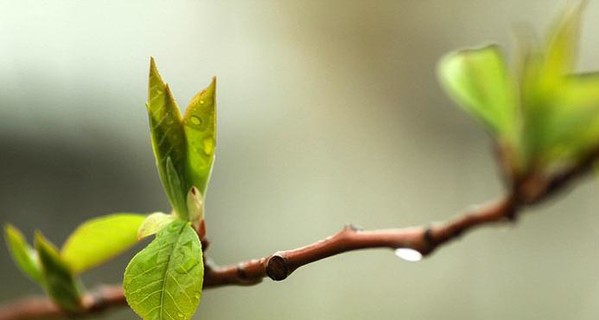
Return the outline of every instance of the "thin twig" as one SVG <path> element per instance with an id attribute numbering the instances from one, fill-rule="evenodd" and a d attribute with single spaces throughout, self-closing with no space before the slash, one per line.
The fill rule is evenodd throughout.
<path id="1" fill-rule="evenodd" d="M 82 302 L 84 310 L 79 314 L 75 314 L 69 315 L 62 310 L 48 298 L 43 296 L 25 298 L 13 301 L 0 306 L 0 320 L 7 320 L 49 319 L 63 318 L 67 316 L 78 316 L 96 314 L 111 308 L 125 306 L 126 302 L 121 285 L 115 285 L 113 286 L 102 286 L 84 296 Z"/>
<path id="2" fill-rule="evenodd" d="M 218 267 L 207 258 L 205 260 L 204 289 L 233 285 L 245 286 L 259 284 L 266 276 L 276 281 L 284 280 L 293 272 L 300 267 L 331 256 L 351 251 L 375 248 L 410 248 L 418 251 L 423 255 L 428 255 L 444 244 L 477 227 L 500 222 L 513 221 L 521 209 L 526 206 L 531 206 L 543 201 L 566 189 L 576 180 L 589 172 L 599 155 L 599 147 L 580 160 L 577 165 L 554 175 L 548 178 L 542 175 L 533 175 L 519 182 L 513 189 L 510 195 L 477 207 L 450 221 L 437 225 L 398 229 L 391 229 L 364 231 L 349 225 L 337 233 L 324 239 L 300 248 L 284 251 L 280 251 L 265 257 L 244 262 L 234 265 Z M 68 316 L 46 297 L 32 297 L 19 299 L 0 306 L 0 320 L 53 319 Z M 126 305 L 126 301 L 120 285 L 102 287 L 84 296 L 83 301 L 84 310 L 78 316 L 98 313 L 107 309 Z M 202 246 L 207 249 L 209 242 L 202 236 Z M 205 226 L 200 226 L 199 235 L 205 235 Z"/>
<path id="3" fill-rule="evenodd" d="M 442 225 L 429 227 L 418 227 L 399 229 L 388 229 L 367 231 L 358 229 L 352 226 L 347 226 L 337 233 L 317 242 L 300 248 L 277 252 L 267 257 L 243 262 L 237 265 L 221 267 L 214 267 L 208 264 L 206 272 L 204 286 L 208 288 L 229 285 L 250 285 L 258 283 L 266 276 L 276 281 L 285 280 L 291 273 L 300 267 L 331 256 L 351 251 L 375 248 L 410 248 L 418 251 L 424 255 L 429 254 L 439 246 L 453 239 L 471 228 L 482 225 L 506 220 L 514 208 L 512 197 L 506 197 L 496 201 L 482 206 Z"/>
<path id="4" fill-rule="evenodd" d="M 204 285 L 205 289 L 231 285 L 253 285 L 261 282 L 263 278 L 268 277 L 276 281 L 283 280 L 298 268 L 316 261 L 342 253 L 351 251 L 374 248 L 411 248 L 428 255 L 437 247 L 453 239 L 464 232 L 474 227 L 504 220 L 514 208 L 512 197 L 507 197 L 480 207 L 440 226 L 364 231 L 349 225 L 330 237 L 300 248 L 277 252 L 264 258 L 252 260 L 229 266 L 217 267 L 210 262 L 206 262 Z M 0 306 L 0 320 L 50 319 L 63 317 L 67 315 L 46 297 L 34 297 L 17 300 Z M 79 315 L 99 313 L 109 308 L 127 305 L 120 285 L 101 288 L 83 297 L 84 310 Z"/>

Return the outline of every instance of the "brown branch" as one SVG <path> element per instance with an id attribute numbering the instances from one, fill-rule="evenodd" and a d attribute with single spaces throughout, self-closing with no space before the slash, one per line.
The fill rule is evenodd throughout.
<path id="1" fill-rule="evenodd" d="M 440 226 L 364 231 L 349 225 L 337 233 L 325 239 L 300 248 L 277 252 L 264 258 L 247 261 L 236 265 L 216 267 L 208 259 L 205 268 L 204 289 L 231 285 L 253 285 L 261 282 L 263 278 L 268 277 L 276 281 L 283 280 L 299 267 L 331 256 L 350 251 L 373 248 L 412 248 L 424 254 L 430 254 L 434 249 L 476 226 L 505 220 L 514 208 L 514 202 L 510 196 L 477 208 L 471 212 Z M 68 316 L 47 298 L 43 297 L 20 299 L 0 306 L 0 320 L 51 319 Z M 121 285 L 107 287 L 102 287 L 92 293 L 85 295 L 83 302 L 83 309 L 79 315 L 99 313 L 109 308 L 126 305 Z"/>
<path id="2" fill-rule="evenodd" d="M 4 304 L 0 306 L 0 320 L 16 320 L 39 319 L 52 319 L 63 318 L 67 316 L 80 316 L 100 313 L 107 309 L 126 305 L 126 301 L 124 297 L 123 291 L 120 285 L 103 286 L 85 295 L 82 300 L 83 310 L 78 314 L 67 314 L 49 299 L 46 297 L 33 297 L 25 298 Z"/>
<path id="3" fill-rule="evenodd" d="M 269 256 L 244 262 L 234 265 L 219 267 L 206 258 L 205 262 L 204 289 L 231 285 L 254 285 L 260 283 L 266 276 L 276 281 L 284 280 L 299 267 L 342 253 L 357 250 L 376 248 L 410 248 L 418 251 L 423 255 L 428 255 L 442 245 L 477 227 L 498 222 L 512 221 L 522 207 L 534 205 L 553 196 L 558 192 L 564 190 L 574 181 L 588 172 L 599 155 L 599 147 L 575 166 L 548 178 L 542 175 L 534 175 L 520 181 L 514 186 L 512 194 L 490 203 L 479 206 L 448 222 L 433 226 L 365 231 L 349 225 L 333 235 L 309 245 L 295 249 L 277 252 Z M 20 299 L 0 306 L 0 320 L 50 319 L 68 316 L 46 297 Z M 83 297 L 83 310 L 78 316 L 97 313 L 110 308 L 126 305 L 121 285 L 104 287 Z M 202 236 L 202 245 L 206 250 L 209 243 L 206 238 Z M 205 235 L 205 227 L 203 224 L 197 232 L 201 235 Z"/>
<path id="4" fill-rule="evenodd" d="M 402 229 L 389 229 L 366 231 L 358 229 L 352 226 L 347 226 L 337 233 L 317 242 L 300 248 L 284 251 L 280 251 L 264 258 L 247 261 L 236 265 L 221 267 L 215 267 L 209 264 L 207 266 L 204 283 L 204 287 L 208 288 L 229 285 L 250 285 L 258 283 L 266 276 L 276 281 L 285 280 L 291 273 L 300 267 L 341 253 L 358 250 L 376 248 L 387 248 L 391 249 L 404 248 L 410 248 L 418 251 L 424 255 L 430 254 L 439 246 L 455 238 L 466 231 L 474 227 L 491 223 L 507 220 L 515 208 L 515 204 L 512 197 L 506 197 L 496 201 L 479 207 L 457 218 L 439 226 L 406 228 Z"/>

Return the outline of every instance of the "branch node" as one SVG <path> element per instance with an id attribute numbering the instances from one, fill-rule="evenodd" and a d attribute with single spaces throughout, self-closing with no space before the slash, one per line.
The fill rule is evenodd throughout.
<path id="1" fill-rule="evenodd" d="M 88 305 L 86 306 L 89 312 L 98 312 L 107 309 L 110 305 L 108 299 L 105 298 L 101 290 L 99 290 L 91 292 L 90 296 L 91 298 Z"/>
<path id="2" fill-rule="evenodd" d="M 427 226 L 425 232 L 424 230 L 423 237 L 424 243 L 427 248 L 431 248 L 435 246 L 436 246 L 436 241 L 434 240 L 432 227 L 431 226 Z"/>
<path id="3" fill-rule="evenodd" d="M 237 264 L 236 270 L 238 278 L 242 280 L 246 280 L 248 277 L 248 276 L 245 269 L 245 263 L 241 263 Z"/>
<path id="4" fill-rule="evenodd" d="M 289 268 L 287 260 L 283 256 L 278 253 L 274 253 L 268 260 L 266 267 L 266 273 L 268 277 L 275 281 L 281 281 L 287 278 L 291 274 L 292 270 Z"/>

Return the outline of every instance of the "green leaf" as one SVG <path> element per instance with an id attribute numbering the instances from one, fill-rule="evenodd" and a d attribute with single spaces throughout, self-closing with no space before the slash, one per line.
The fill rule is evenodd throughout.
<path id="1" fill-rule="evenodd" d="M 29 276 L 34 281 L 41 284 L 41 272 L 36 252 L 26 241 L 22 234 L 18 229 L 8 223 L 4 228 L 5 234 L 5 239 L 12 257 L 16 264 L 25 275 Z"/>
<path id="2" fill-rule="evenodd" d="M 599 73 L 571 76 L 564 80 L 559 93 L 552 102 L 554 106 L 550 117 L 547 117 L 543 127 L 543 139 L 540 139 L 541 149 L 548 160 L 561 159 L 570 159 L 581 155 L 599 144 Z"/>
<path id="3" fill-rule="evenodd" d="M 194 96 L 187 108 L 184 117 L 181 117 L 179 109 L 168 86 L 162 79 L 157 69 L 154 59 L 151 59 L 149 82 L 149 93 L 147 105 L 149 117 L 153 149 L 162 183 L 170 202 L 179 218 L 199 224 L 198 217 L 202 216 L 197 207 L 187 207 L 196 203 L 189 202 L 187 196 L 194 186 L 201 195 L 204 200 L 213 165 L 216 141 L 216 107 L 215 100 L 216 81 L 214 77 L 209 86 Z"/>
<path id="4" fill-rule="evenodd" d="M 66 311 L 75 312 L 81 309 L 81 296 L 74 277 L 70 270 L 69 266 L 62 260 L 56 248 L 47 240 L 43 236 L 40 232 L 36 232 L 34 244 L 36 250 L 38 254 L 42 272 L 43 286 L 48 294 L 56 304 Z"/>
<path id="5" fill-rule="evenodd" d="M 449 95 L 466 111 L 474 116 L 479 120 L 490 130 L 492 134 L 513 144 L 517 144 L 517 125 L 518 121 L 517 106 L 514 84 L 510 79 L 504 57 L 499 48 L 493 44 L 480 48 L 463 50 L 451 53 L 443 58 L 439 65 L 439 77 Z"/>
<path id="6" fill-rule="evenodd" d="M 173 207 L 176 215 L 183 219 L 188 219 L 189 216 L 185 200 L 184 192 L 187 188 L 187 183 L 180 178 L 185 178 L 185 176 L 180 176 L 172 161 L 170 157 L 167 157 L 166 162 L 166 169 L 167 181 L 170 187 L 171 198 L 175 199 L 176 203 Z"/>
<path id="7" fill-rule="evenodd" d="M 205 196 L 213 165 L 215 152 L 216 140 L 216 104 L 215 100 L 216 92 L 216 78 L 213 78 L 209 86 L 205 89 L 193 97 L 186 109 L 183 120 L 188 152 L 187 156 L 188 170 L 188 176 L 192 185 L 198 188 L 203 197 Z"/>
<path id="8" fill-rule="evenodd" d="M 577 52 L 577 47 L 582 17 L 582 13 L 587 1 L 575 1 L 570 2 L 570 5 L 557 22 L 549 36 L 545 53 L 545 58 L 544 69 L 542 72 L 542 78 L 548 87 L 560 86 L 561 78 L 569 74 L 573 68 L 576 60 Z"/>
<path id="9" fill-rule="evenodd" d="M 92 219 L 80 225 L 70 236 L 65 243 L 61 251 L 62 258 L 70 266 L 72 271 L 76 273 L 80 273 L 99 265 L 123 252 L 133 246 L 137 241 L 137 230 L 146 217 L 145 215 L 126 213 L 118 213 Z"/>
<path id="10" fill-rule="evenodd" d="M 534 43 L 529 43 L 526 47 L 521 88 L 525 135 L 523 140 L 527 156 L 538 166 L 559 165 L 576 160 L 577 156 L 596 145 L 597 131 L 596 121 L 599 110 L 598 80 L 596 75 L 572 75 L 577 53 L 577 47 L 583 11 L 586 1 L 573 1 L 564 13 L 557 20 L 548 37 L 546 45 L 542 48 Z"/>
<path id="11" fill-rule="evenodd" d="M 185 182 L 181 180 L 185 175 L 187 156 L 185 136 L 180 112 L 176 102 L 168 86 L 161 78 L 153 58 L 152 57 L 150 67 L 148 97 L 146 105 L 149 117 L 152 145 L 161 181 L 170 203 L 181 218 L 186 220 L 188 216 L 185 206 L 186 202 L 185 195 L 188 189 Z"/>
<path id="12" fill-rule="evenodd" d="M 148 236 L 155 234 L 161 230 L 167 225 L 174 221 L 177 218 L 171 214 L 167 214 L 160 212 L 156 212 L 149 215 L 143 222 L 137 231 L 137 235 L 138 239 L 142 239 Z"/>
<path id="13" fill-rule="evenodd" d="M 441 61 L 439 72 L 442 83 L 452 97 L 467 111 L 483 122 L 501 144 L 503 166 L 513 175 L 546 174 L 564 167 L 573 165 L 599 145 L 599 78 L 597 74 L 579 75 L 573 73 L 577 54 L 577 46 L 585 0 L 572 1 L 556 21 L 544 45 L 539 45 L 532 36 L 519 37 L 520 52 L 516 58 L 519 63 L 519 78 L 509 76 L 504 58 L 496 47 L 490 46 L 472 50 L 465 50 L 450 54 Z"/>
<path id="14" fill-rule="evenodd" d="M 179 319 L 183 320 L 191 318 L 200 302 L 204 271 L 203 267 L 201 245 L 197 235 L 188 222 L 177 219 L 159 232 L 155 240 L 133 258 L 125 270 L 124 279 L 124 286 L 125 296 L 130 307 L 144 319 Z"/>

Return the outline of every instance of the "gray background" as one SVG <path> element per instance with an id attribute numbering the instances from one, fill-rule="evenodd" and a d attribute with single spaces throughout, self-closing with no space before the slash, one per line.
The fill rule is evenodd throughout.
<path id="1" fill-rule="evenodd" d="M 37 227 L 58 245 L 84 219 L 111 212 L 148 212 L 169 209 L 154 167 L 144 106 L 149 55 L 155 56 L 161 71 L 183 106 L 214 75 L 218 76 L 219 130 L 217 160 L 207 201 L 207 223 L 212 244 L 209 255 L 224 265 L 311 243 L 336 231 L 350 221 L 367 228 L 411 226 L 447 219 L 473 205 L 497 197 L 502 192 L 487 136 L 440 91 L 434 69 L 439 58 L 451 49 L 496 41 L 510 49 L 514 26 L 524 22 L 544 31 L 565 1 L 425 0 L 357 1 L 194 1 L 0 1 L 0 221 L 14 223 L 30 236 Z M 587 180 L 567 196 L 530 211 L 516 225 L 478 230 L 419 263 L 400 262 L 389 250 L 362 251 L 339 256 L 302 268 L 283 283 L 267 282 L 252 288 L 229 287 L 206 291 L 197 317 L 204 319 L 596 319 L 599 315 L 599 219 L 596 181 Z M 2 244 L 0 248 L 0 302 L 41 291 L 17 271 Z M 599 1 L 590 1 L 584 26 L 581 70 L 598 69 Z M 88 285 L 119 282 L 129 255 L 83 276 Z M 104 315 L 109 319 L 131 319 L 133 314 L 124 309 Z"/>

